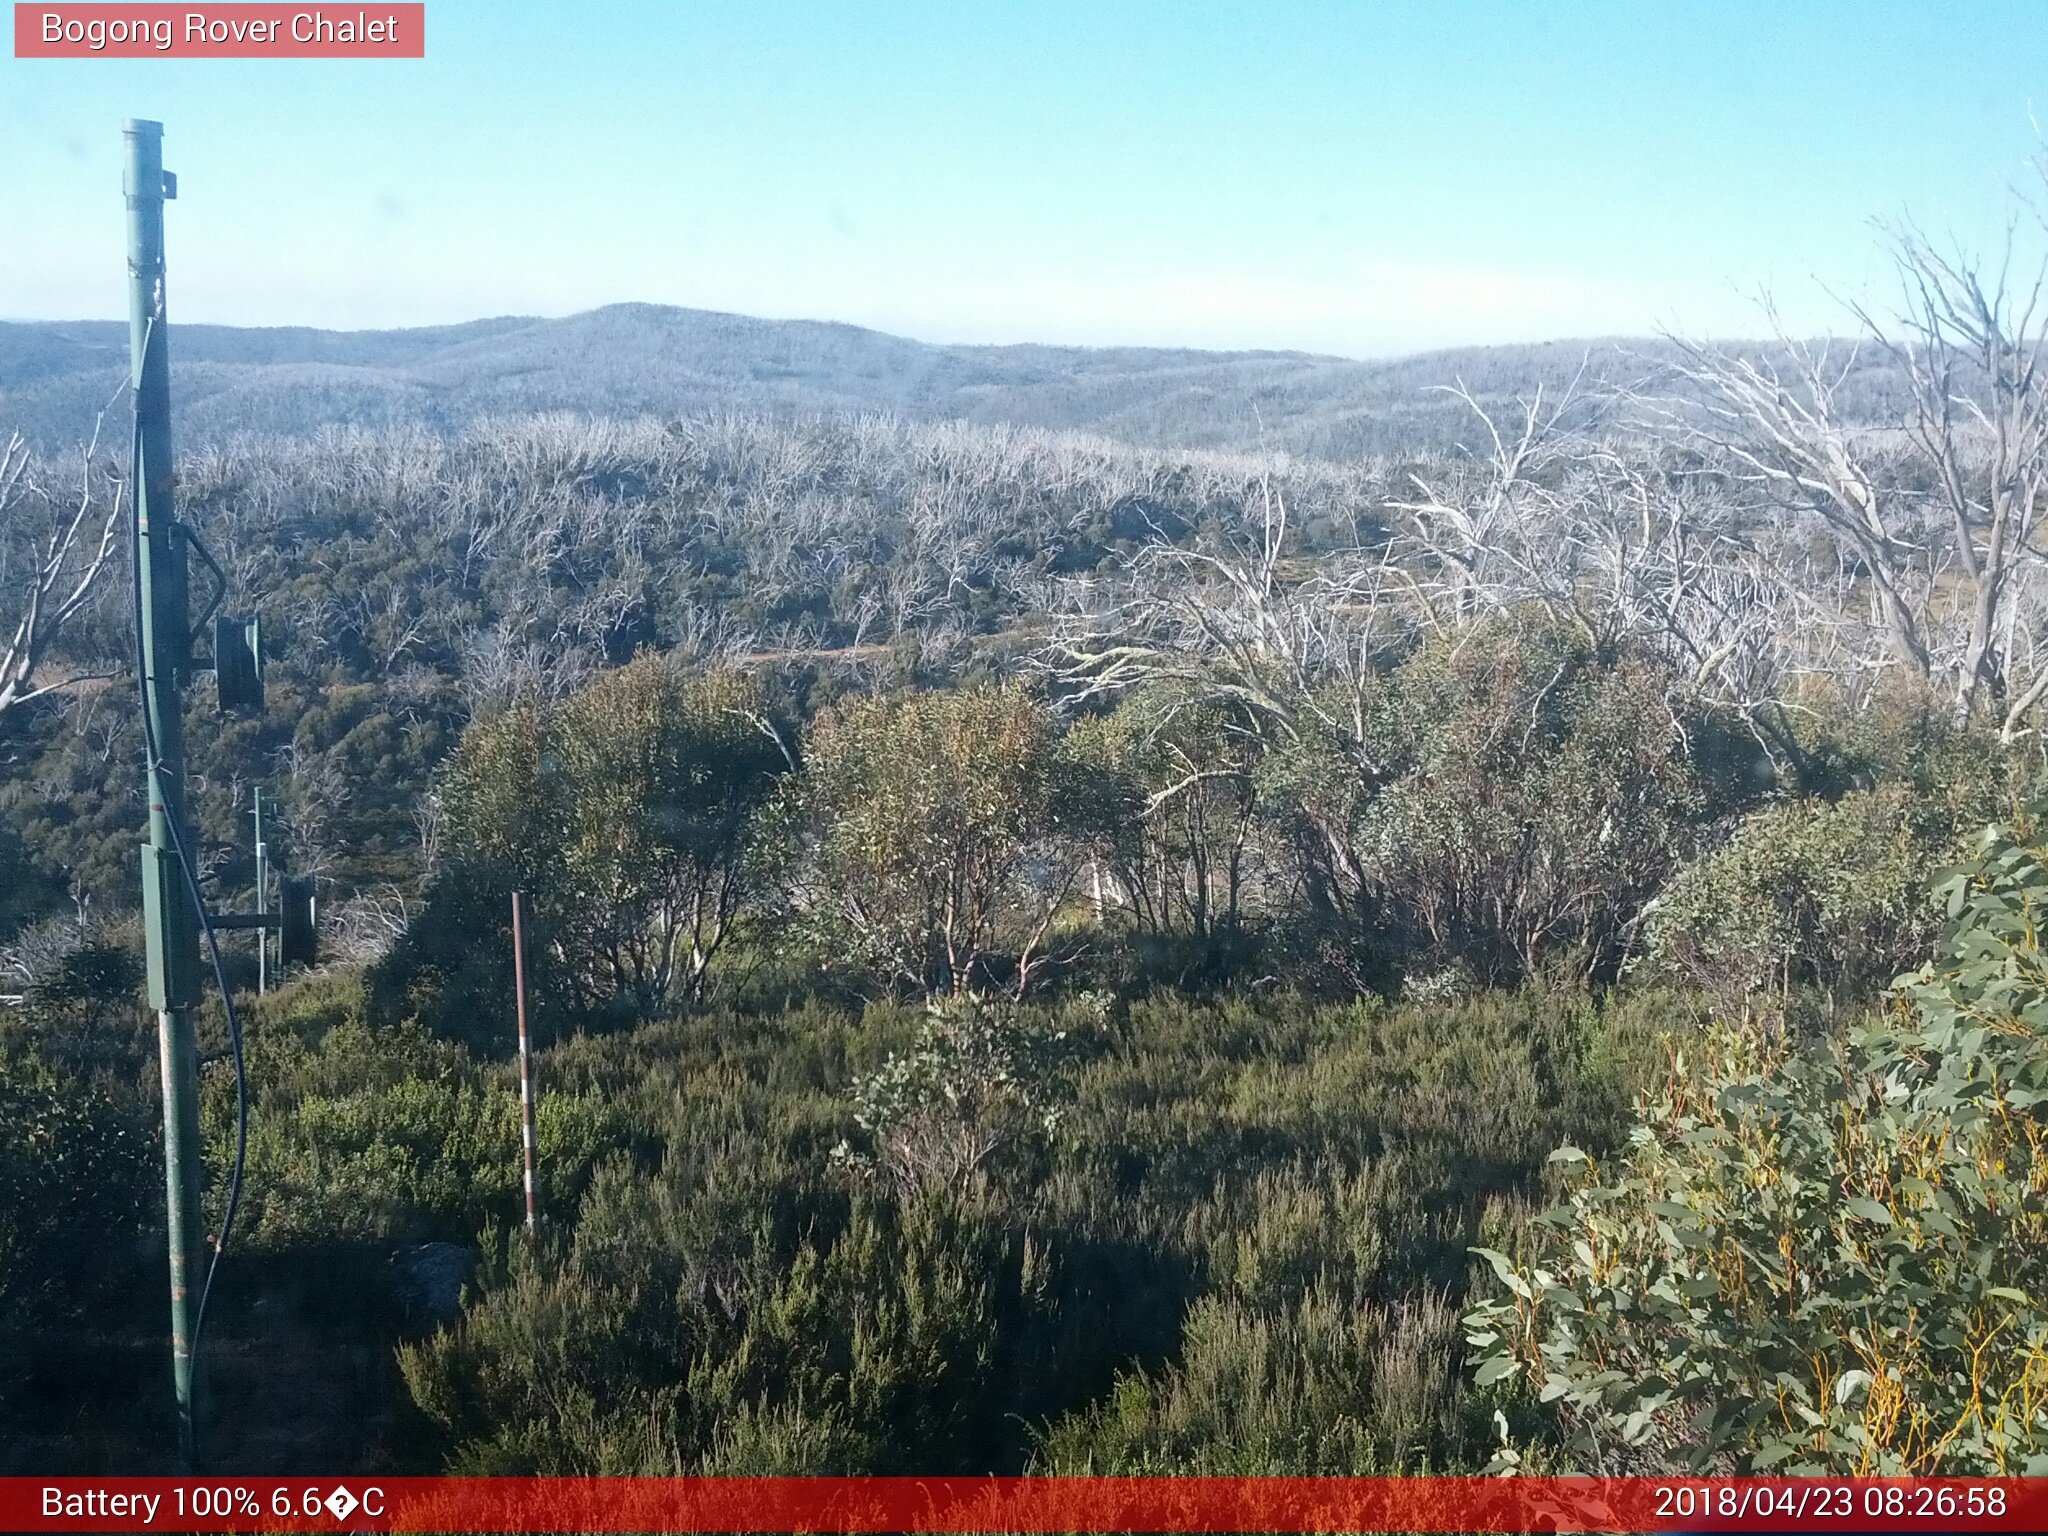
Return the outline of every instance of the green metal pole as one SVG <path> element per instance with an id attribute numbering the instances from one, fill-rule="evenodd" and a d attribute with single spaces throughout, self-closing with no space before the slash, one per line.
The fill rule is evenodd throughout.
<path id="1" fill-rule="evenodd" d="M 268 859 L 263 824 L 263 791 L 259 785 L 252 788 L 255 852 L 255 913 L 262 914 L 272 911 L 268 903 Z M 267 975 L 268 929 L 259 925 L 255 930 L 257 949 L 257 989 L 260 996 L 267 992 Z"/>
<path id="2" fill-rule="evenodd" d="M 131 484 L 137 541 L 143 707 L 154 759 L 145 770 L 150 836 L 143 848 L 143 888 L 150 1000 L 158 1014 L 163 1095 L 174 1384 L 178 1403 L 180 1461 L 187 1472 L 198 1469 L 202 1386 L 195 1373 L 193 1328 L 204 1271 L 200 1200 L 201 1159 L 198 1105 L 198 1055 L 191 1011 L 196 995 L 198 925 L 176 848 L 184 826 L 181 691 L 189 663 L 189 604 L 185 545 L 176 521 L 171 446 L 162 204 L 176 189 L 162 168 L 160 123 L 130 119 L 125 129 L 134 452 Z"/>

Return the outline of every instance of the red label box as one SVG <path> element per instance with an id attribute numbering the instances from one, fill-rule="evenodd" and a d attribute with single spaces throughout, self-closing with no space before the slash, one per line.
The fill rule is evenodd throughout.
<path id="1" fill-rule="evenodd" d="M 286 4 L 267 3 L 165 4 L 84 3 L 14 4 L 14 53 L 17 58 L 424 58 L 426 9 L 424 3 Z"/>

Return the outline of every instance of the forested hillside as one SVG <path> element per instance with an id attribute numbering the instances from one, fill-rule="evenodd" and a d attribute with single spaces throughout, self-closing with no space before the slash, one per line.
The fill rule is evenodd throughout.
<path id="1" fill-rule="evenodd" d="M 561 319 L 503 318 L 421 330 L 358 332 L 173 325 L 171 347 L 179 369 L 179 442 L 192 447 L 219 445 L 240 434 L 302 434 L 333 426 L 462 429 L 484 416 L 556 410 L 603 417 L 689 417 L 737 412 L 795 420 L 848 413 L 1100 433 L 1137 446 L 1282 451 L 1322 458 L 1444 450 L 1469 440 L 1471 413 L 1440 391 L 1458 383 L 1496 407 L 1539 388 L 1559 389 L 1583 372 L 1602 382 L 1634 383 L 1672 356 L 1657 340 L 1572 342 L 1471 349 L 1368 362 L 1296 353 L 1224 353 L 1135 348 L 929 345 L 843 324 L 768 320 L 648 305 L 619 305 Z M 0 419 L 50 450 L 73 442 L 127 376 L 125 324 L 0 323 Z M 1858 409 L 1881 409 L 1898 385 L 1890 360 L 1872 352 L 1842 395 Z"/>
<path id="2" fill-rule="evenodd" d="M 1923 307 L 1886 347 L 1669 345 L 1645 375 L 1582 365 L 1578 348 L 1367 366 L 1313 358 L 925 348 L 868 333 L 640 310 L 379 336 L 181 331 L 180 505 L 273 643 L 260 715 L 221 715 L 202 670 L 187 697 L 195 849 L 217 906 L 246 903 L 251 788 L 273 797 L 272 848 L 322 881 L 324 960 L 260 999 L 236 938 L 252 1106 L 245 1191 L 212 1334 L 223 1468 L 521 1472 L 1350 1472 L 1497 1467 L 2016 1473 L 2046 1467 L 2040 905 L 2048 880 L 2036 795 L 2048 642 L 2038 525 L 2048 481 L 2048 398 L 2028 322 L 1913 247 Z M 115 458 L 75 452 L 121 340 L 96 327 L 8 328 L 0 404 L 33 429 L 5 454 L 0 790 L 0 1303 L 31 1324 L 0 1339 L 0 1470 L 138 1470 L 163 1463 L 155 1033 L 140 1007 L 134 849 L 143 815 Z M 527 900 L 539 1079 L 540 1235 L 521 1239 L 509 906 Z M 224 1213 L 236 1088 L 221 1012 L 202 1026 L 211 1219 Z M 1418 393 L 1470 364 L 1463 397 Z"/>

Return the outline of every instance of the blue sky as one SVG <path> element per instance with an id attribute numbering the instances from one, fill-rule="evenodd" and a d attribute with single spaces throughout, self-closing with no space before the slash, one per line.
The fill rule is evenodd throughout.
<path id="1" fill-rule="evenodd" d="M 413 325 L 508 313 L 563 314 L 623 299 L 850 321 L 927 339 L 1284 347 L 1371 356 L 1456 344 L 1651 331 L 1754 333 L 1753 293 L 1767 285 L 1801 329 L 1836 325 L 1840 311 L 1820 285 L 1864 293 L 1879 275 L 1869 220 L 1904 213 L 1977 247 L 1998 240 L 2048 119 L 2048 3 L 1429 3 L 1042 3 L 854 4 L 430 0 L 425 61 L 0 61 L 1 316 L 80 319 L 121 314 L 120 122 L 159 117 L 182 197 L 170 210 L 175 317 L 246 324 Z"/>

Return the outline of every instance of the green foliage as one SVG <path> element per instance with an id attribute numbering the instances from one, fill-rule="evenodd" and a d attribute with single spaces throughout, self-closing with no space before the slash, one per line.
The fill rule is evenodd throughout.
<path id="1" fill-rule="evenodd" d="M 809 739 L 794 814 L 806 840 L 797 900 L 829 953 L 850 955 L 884 980 L 932 992 L 967 992 L 1005 971 L 1019 993 L 1048 956 L 1047 945 L 1082 869 L 1074 820 L 1089 798 L 1072 792 L 1076 773 L 1044 710 L 1014 685 L 915 695 L 899 700 L 861 699 L 818 717 Z"/>
<path id="2" fill-rule="evenodd" d="M 653 1145 L 605 1163 L 576 1209 L 533 1254 L 515 1242 L 457 1325 L 403 1351 L 408 1390 L 442 1435 L 448 1466 L 479 1472 L 928 1472 L 1080 1467 L 1195 1467 L 1329 1468 L 1471 1465 L 1480 1454 L 1443 1343 L 1466 1244 L 1492 1228 L 1564 1128 L 1600 1142 L 1627 1103 L 1650 1020 L 1664 1011 L 1532 993 L 1421 1012 L 1276 999 L 1205 1004 L 1162 994 L 1103 1021 L 1084 1006 L 953 1004 L 933 1014 L 874 1004 L 857 1017 L 815 1006 L 785 1016 L 712 1012 L 562 1046 L 543 1057 L 544 1083 L 620 1106 Z M 835 1147 L 919 1134 L 942 1122 L 1018 1124 L 1030 1115 L 1030 1148 L 991 1178 L 851 1179 Z"/>
<path id="3" fill-rule="evenodd" d="M 1836 1041 L 1795 1046 L 1725 1028 L 1673 1062 L 1665 1088 L 1647 1097 L 1628 1153 L 1610 1175 L 1573 1146 L 1554 1155 L 1573 1169 L 1566 1201 L 1536 1223 L 1523 1261 L 1482 1249 L 1504 1288 L 1468 1317 L 1480 1384 L 1518 1380 L 1560 1411 L 1565 1462 L 1591 1471 L 1689 1466 L 1836 1474 L 2040 1474 L 2048 1469 L 2048 1232 L 2042 1212 L 2048 1177 L 2048 966 L 2038 936 L 2048 908 L 2048 853 L 2036 841 L 1993 829 L 1976 855 L 1940 882 L 1952 925 L 1941 957 L 1900 981 L 1882 1016 Z"/>
<path id="4" fill-rule="evenodd" d="M 103 1251 L 112 1236 L 131 1229 L 137 1218 L 147 1162 L 146 1141 L 130 1112 L 100 1087 L 62 1071 L 34 1054 L 0 1046 L 0 1306 L 16 1326 L 61 1310 L 100 1290 L 112 1271 L 126 1268 Z"/>
<path id="5" fill-rule="evenodd" d="M 888 1057 L 853 1085 L 854 1117 L 868 1145 L 861 1151 L 843 1142 L 834 1155 L 852 1166 L 883 1171 L 906 1196 L 929 1189 L 971 1190 L 987 1178 L 1003 1176 L 1055 1129 L 1072 1089 L 1063 1070 L 1077 1047 L 1066 1029 L 1015 1007 L 970 997 L 931 1002 L 913 1045 Z M 1102 1005 L 1090 998 L 1098 1021 Z"/>
<path id="6" fill-rule="evenodd" d="M 709 965 L 758 888 L 762 864 L 754 819 L 787 765 L 757 682 L 728 670 L 691 677 L 670 660 L 646 657 L 601 677 L 571 697 L 552 726 L 548 776 L 562 797 L 566 836 L 556 852 L 562 877 L 558 890 L 542 886 L 541 911 L 599 991 L 626 997 L 643 1016 L 666 1002 L 679 975 L 691 997 L 701 997 Z"/>
<path id="7" fill-rule="evenodd" d="M 470 725 L 444 777 L 440 793 L 448 860 L 421 919 L 379 979 L 388 1007 L 438 1019 L 486 1019 L 502 1013 L 511 990 L 509 943 L 478 947 L 477 934 L 507 931 L 511 892 L 526 893 L 541 1014 L 559 1021 L 613 1008 L 645 1018 L 677 994 L 702 997 L 713 960 L 761 895 L 767 845 L 759 834 L 759 816 L 787 765 L 757 683 L 732 671 L 691 674 L 669 660 L 647 657 L 601 676 L 553 709 L 527 700 Z"/>
<path id="8" fill-rule="evenodd" d="M 1171 1476 L 1355 1476 L 1427 1471 L 1434 1459 L 1458 1456 L 1468 1436 L 1461 1422 L 1455 1366 L 1456 1313 L 1430 1294 L 1386 1308 L 1310 1289 L 1268 1310 L 1232 1297 L 1204 1297 L 1187 1315 L 1180 1362 L 1158 1379 L 1126 1374 L 1104 1402 L 1060 1420 L 1041 1448 L 1045 1470 L 1060 1475 Z"/>
<path id="9" fill-rule="evenodd" d="M 22 1006 L 31 1018 L 49 1022 L 61 1021 L 89 1033 L 97 1031 L 117 1016 L 133 1017 L 143 967 L 130 948 L 102 941 L 89 941 L 72 950 L 47 971 L 37 976 L 24 996 Z"/>
<path id="10" fill-rule="evenodd" d="M 62 884 L 46 860 L 37 857 L 32 844 L 25 840 L 11 819 L 23 797 L 12 783 L 0 785 L 0 935 L 11 934 L 28 924 L 39 912 L 52 909 L 62 894 Z"/>
<path id="11" fill-rule="evenodd" d="M 506 1053 L 515 1039 L 510 1019 L 513 990 L 509 903 L 512 891 L 556 892 L 567 880 L 560 855 L 561 807 L 545 769 L 549 742 L 540 707 L 529 699 L 469 726 L 441 781 L 440 812 L 447 825 L 446 863 L 431 885 L 423 909 L 394 949 L 372 972 L 379 1014 L 426 1019 L 485 1053 Z M 534 1032 L 545 1039 L 555 1019 L 574 1016 L 579 1002 L 571 966 L 545 965 L 533 969 Z M 536 910 L 532 949 L 545 954 L 553 936 L 549 922 Z"/>
<path id="12" fill-rule="evenodd" d="M 1858 706 L 1809 682 L 1794 696 L 1800 740 L 1799 791 L 1832 799 L 1851 791 L 1890 784 L 1905 785 L 1931 816 L 1939 816 L 1956 826 L 1976 826 L 1994 817 L 2025 784 L 2027 758 L 1982 723 L 1957 725 L 1953 698 L 1938 696 L 1926 685 L 1891 678 Z"/>
<path id="13" fill-rule="evenodd" d="M 2033 854 L 1967 876 L 1971 953 L 1902 990 L 1882 1024 L 1826 1050 L 1725 1030 L 1688 1044 L 1614 1190 L 1592 1185 L 1658 1028 L 1695 1029 L 1696 993 L 1733 1011 L 1790 982 L 1857 1002 L 1932 941 L 1920 872 L 2005 793 L 2021 755 L 1947 724 L 1949 703 L 1886 684 L 1851 710 L 1813 685 L 1746 713 L 1793 793 L 1704 859 L 1685 860 L 1768 785 L 1727 768 L 1722 720 L 1682 703 L 1703 677 L 1615 641 L 1590 589 L 1583 628 L 1524 609 L 1355 623 L 1362 586 L 1298 581 L 1317 560 L 1379 549 L 1411 466 L 1151 452 L 1006 430 L 859 421 L 537 419 L 238 445 L 181 461 L 181 497 L 273 626 L 268 712 L 221 722 L 197 689 L 187 732 L 197 852 L 223 891 L 243 887 L 249 776 L 277 793 L 274 843 L 340 893 L 389 885 L 425 904 L 367 988 L 349 971 L 315 977 L 247 1006 L 254 1121 L 242 1251 L 254 1274 L 379 1271 L 393 1244 L 485 1234 L 489 1260 L 460 1323 L 405 1350 L 404 1381 L 449 1465 L 477 1471 L 1366 1471 L 1475 1465 L 1493 1405 L 1532 1421 L 1552 1385 L 1577 1458 L 1873 1468 L 2029 1466 L 2041 1364 L 2033 1046 Z M 29 997 L 0 1021 L 0 1299 L 85 1331 L 108 1232 L 126 1233 L 156 1111 L 131 958 L 112 940 L 54 958 L 22 949 L 58 909 L 132 905 L 141 799 L 133 710 L 89 686 L 11 713 L 0 760 L 0 934 Z M 1051 578 L 1081 576 L 1120 613 L 1161 573 L 1228 585 L 1203 558 L 1265 528 L 1274 606 L 1250 614 L 1202 589 L 1156 635 L 1159 684 L 1072 723 L 1004 678 L 1063 638 L 1037 609 Z M 1605 1238 L 1539 1226 L 1477 1393 L 1455 1378 L 1446 1337 L 1475 1244 L 1516 1253 L 1543 1154 L 1563 1137 L 1584 1148 L 1566 1210 Z M 528 892 L 540 1063 L 542 1243 L 504 1244 L 519 1207 L 507 896 Z M 219 1017 L 201 1011 L 210 1214 L 218 1218 L 234 1122 Z M 93 612 L 54 674 L 125 647 L 123 604 Z M 844 981 L 941 1006 L 848 1008 Z M 1736 1386 L 1719 1416 L 1688 1417 L 1716 1371 Z M 1647 935 L 1653 959 L 1617 998 L 1582 989 L 1619 979 Z M 1059 989 L 1110 979 L 1111 1004 Z"/>
<path id="14" fill-rule="evenodd" d="M 803 1473 L 968 1466 L 985 1447 L 988 1411 L 1000 1393 L 998 1330 L 1002 1319 L 1042 1307 L 1042 1280 L 1028 1253 L 973 1207 L 939 1198 L 902 1207 L 863 1198 L 811 1208 L 811 1220 L 794 1223 L 789 1179 L 735 1168 L 721 1171 L 722 1192 L 689 1178 L 601 1177 L 585 1203 L 574 1245 L 560 1263 L 520 1263 L 454 1328 L 400 1354 L 416 1403 L 452 1440 L 450 1466 L 474 1473 L 655 1472 L 762 1466 Z"/>
<path id="15" fill-rule="evenodd" d="M 252 1099 L 248 1159 L 237 1245 L 244 1252 L 270 1253 L 339 1244 L 465 1238 L 488 1219 L 509 1219 L 521 1208 L 522 1158 L 518 1093 L 509 1066 L 479 1066 L 462 1047 L 436 1040 L 416 1024 L 376 1025 L 365 1019 L 360 991 L 321 978 L 267 997 L 244 1022 Z M 552 1210 L 572 1206 L 603 1155 L 631 1142 L 620 1108 L 593 1095 L 552 1088 L 536 1104 L 543 1201 Z M 234 1086 L 224 1063 L 204 1076 L 201 1105 L 211 1212 L 217 1221 L 233 1156 Z"/>
<path id="16" fill-rule="evenodd" d="M 449 860 L 514 888 L 543 889 L 561 878 L 560 830 L 563 792 L 546 711 L 539 701 L 521 698 L 499 714 L 472 722 L 448 765 L 438 795 Z"/>
<path id="17" fill-rule="evenodd" d="M 1457 636 L 1429 642 L 1367 687 L 1355 710 L 1336 700 L 1318 718 L 1347 724 L 1320 727 L 1265 768 L 1265 787 L 1291 837 L 1313 906 L 1354 931 L 1377 929 L 1391 937 L 1408 970 L 1422 975 L 1451 966 L 1482 982 L 1507 982 L 1556 970 L 1582 978 L 1612 975 L 1634 922 L 1675 863 L 1690 849 L 1706 805 L 1705 787 L 1688 751 L 1688 722 L 1674 716 L 1661 664 L 1640 654 L 1602 655 L 1565 627 L 1507 616 Z"/>
<path id="18" fill-rule="evenodd" d="M 1794 983 L 1811 983 L 1833 998 L 1863 1003 L 1928 950 L 1940 932 L 1939 911 L 1925 889 L 1928 869 L 1959 854 L 1963 832 L 1948 815 L 1901 783 L 1850 792 L 1837 801 L 1796 801 L 1771 807 L 1747 817 L 1727 843 L 1687 865 L 1666 887 L 1647 925 L 1648 960 L 1708 993 L 1725 1013 L 1740 1012 L 1759 994 L 1782 993 Z"/>
<path id="19" fill-rule="evenodd" d="M 1076 792 L 1095 798 L 1085 820 L 1099 832 L 1090 852 L 1108 881 L 1108 899 L 1140 934 L 1183 934 L 1205 941 L 1235 936 L 1248 917 L 1258 868 L 1256 775 L 1262 753 L 1244 721 L 1220 706 L 1187 700 L 1162 689 L 1142 689 L 1125 700 L 1111 715 L 1081 718 L 1069 732 L 1068 746 L 1081 770 Z"/>

